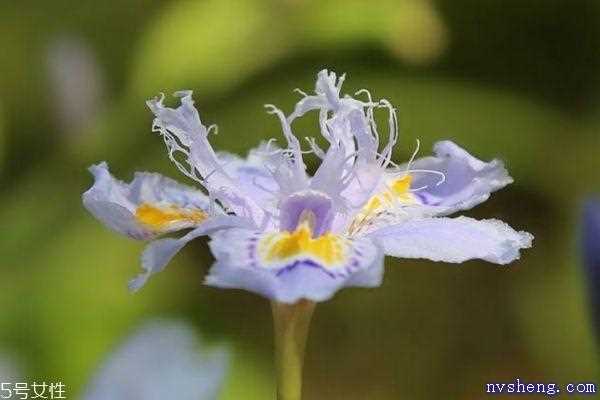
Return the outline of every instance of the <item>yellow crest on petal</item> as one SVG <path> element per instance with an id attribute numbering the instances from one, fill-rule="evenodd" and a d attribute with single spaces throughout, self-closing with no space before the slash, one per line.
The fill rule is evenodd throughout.
<path id="1" fill-rule="evenodd" d="M 285 262 L 298 257 L 305 256 L 309 256 L 322 262 L 324 267 L 337 265 L 343 262 L 347 256 L 347 243 L 342 237 L 329 233 L 323 235 L 316 238 L 312 238 L 312 232 L 308 223 L 304 222 L 298 226 L 296 230 L 292 232 L 275 233 L 264 237 L 260 242 L 258 248 L 259 253 L 262 259 L 268 264 Z"/>
<path id="2" fill-rule="evenodd" d="M 152 205 L 147 203 L 142 203 L 136 210 L 136 217 L 139 222 L 152 228 L 158 230 L 166 228 L 170 225 L 176 223 L 181 223 L 198 224 L 204 221 L 208 216 L 204 211 L 196 209 L 185 209 L 174 206 L 161 207 Z"/>
<path id="3" fill-rule="evenodd" d="M 403 175 L 403 177 L 396 179 L 389 184 L 384 191 L 372 196 L 366 204 L 354 219 L 349 229 L 350 234 L 358 232 L 376 216 L 384 212 L 388 209 L 393 207 L 395 203 L 406 204 L 415 204 L 415 197 L 410 190 L 413 177 L 409 174 Z"/>

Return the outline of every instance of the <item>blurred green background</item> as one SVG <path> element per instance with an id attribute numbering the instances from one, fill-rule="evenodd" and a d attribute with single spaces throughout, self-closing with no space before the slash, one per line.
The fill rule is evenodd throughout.
<path id="1" fill-rule="evenodd" d="M 265 399 L 273 397 L 272 336 L 268 302 L 250 293 L 207 288 L 200 284 L 212 261 L 205 242 L 194 241 L 138 294 L 127 293 L 126 281 L 138 273 L 142 245 L 106 230 L 83 209 L 79 195 L 92 184 L 86 166 L 106 159 L 116 176 L 129 180 L 135 170 L 159 171 L 185 182 L 169 162 L 160 139 L 150 131 L 152 118 L 143 101 L 159 93 L 192 88 L 205 123 L 218 123 L 220 134 L 212 139 L 216 148 L 243 154 L 261 139 L 280 135 L 277 122 L 261 105 L 274 102 L 288 112 L 298 98 L 290 89 L 312 90 L 316 73 L 323 68 L 348 73 L 345 94 L 364 87 L 397 105 L 401 128 L 400 160 L 411 154 L 416 138 L 421 138 L 423 156 L 437 139 L 453 139 L 483 159 L 503 158 L 516 182 L 467 215 L 483 218 L 499 218 L 536 236 L 534 248 L 524 252 L 521 260 L 504 269 L 475 260 L 458 266 L 408 260 L 389 260 L 383 286 L 375 290 L 347 289 L 317 308 L 307 351 L 305 391 L 307 399 L 483 399 L 484 382 L 520 379 L 562 382 L 599 380 L 597 349 L 590 323 L 578 244 L 578 210 L 585 195 L 600 192 L 600 4 L 594 0 L 419 0 L 375 1 L 243 0 L 163 1 L 157 0 L 81 1 L 3 0 L 0 5 L 0 200 L 0 357 L 11 358 L 27 379 L 63 380 L 75 398 L 110 351 L 141 322 L 152 317 L 174 317 L 192 322 L 211 343 L 231 343 L 234 352 L 232 367 L 221 399 Z"/>

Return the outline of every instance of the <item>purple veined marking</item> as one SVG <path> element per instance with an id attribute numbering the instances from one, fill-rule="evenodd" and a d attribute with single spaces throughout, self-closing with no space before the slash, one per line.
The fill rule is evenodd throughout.
<path id="1" fill-rule="evenodd" d="M 425 194 L 418 192 L 414 192 L 413 195 L 418 198 L 421 202 L 422 204 L 426 205 L 430 205 L 428 200 Z"/>
<path id="2" fill-rule="evenodd" d="M 340 274 L 340 276 L 344 276 L 342 277 L 348 276 L 355 272 L 359 269 L 359 264 L 360 266 L 358 259 L 354 258 L 353 258 L 350 263 L 349 265 L 344 268 L 345 276 L 344 274 Z"/>
<path id="3" fill-rule="evenodd" d="M 250 266 L 254 268 L 258 267 L 257 266 L 256 255 L 256 251 L 257 243 L 259 239 L 257 236 L 253 236 L 248 239 L 249 243 L 247 247 L 248 253 L 248 257 L 251 261 L 251 262 Z"/>
<path id="4" fill-rule="evenodd" d="M 326 270 L 323 266 L 309 259 L 304 259 L 302 260 L 296 260 L 292 263 L 280 269 L 276 272 L 276 276 L 279 277 L 285 273 L 290 272 L 300 266 L 305 266 L 318 269 L 330 277 L 334 279 L 336 278 L 336 274 Z"/>
<path id="5" fill-rule="evenodd" d="M 441 204 L 441 200 L 436 200 L 435 196 L 432 196 L 426 193 L 422 192 L 414 192 L 413 194 L 421 201 L 423 205 L 435 206 L 439 206 Z"/>

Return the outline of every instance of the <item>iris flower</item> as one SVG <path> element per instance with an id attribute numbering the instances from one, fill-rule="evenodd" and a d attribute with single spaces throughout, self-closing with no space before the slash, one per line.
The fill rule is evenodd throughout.
<path id="1" fill-rule="evenodd" d="M 284 137 L 280 145 L 273 139 L 263 142 L 244 158 L 214 151 L 208 138 L 217 127 L 204 125 L 194 105 L 191 91 L 176 92 L 180 105 L 175 108 L 166 106 L 162 95 L 146 103 L 154 115 L 153 130 L 163 138 L 170 158 L 180 172 L 199 186 L 195 189 L 154 173 L 138 173 L 130 184 L 119 181 L 110 174 L 106 162 L 90 167 L 96 183 L 83 195 L 84 206 L 97 218 L 112 229 L 135 239 L 150 241 L 142 255 L 143 273 L 129 283 L 132 290 L 138 290 L 152 274 L 162 270 L 184 245 L 199 236 L 210 235 L 210 249 L 216 260 L 205 280 L 206 284 L 222 288 L 244 289 L 271 299 L 274 318 L 278 392 L 279 400 L 299 400 L 301 396 L 301 374 L 307 333 L 315 303 L 326 300 L 345 287 L 375 287 L 381 285 L 385 255 L 404 258 L 420 258 L 451 263 L 480 259 L 499 264 L 507 264 L 519 258 L 520 250 L 531 246 L 533 237 L 530 233 L 516 231 L 501 221 L 447 216 L 486 201 L 491 193 L 513 182 L 501 161 L 481 161 L 451 141 L 444 141 L 434 144 L 434 155 L 416 159 L 419 145 L 407 163 L 397 164 L 392 158 L 398 139 L 397 110 L 386 100 L 374 100 L 367 90 L 358 91 L 354 97 L 341 94 L 344 77 L 324 70 L 318 74 L 314 95 L 299 91 L 301 98 L 289 115 L 272 105 L 267 105 L 267 111 L 278 119 Z M 294 122 L 311 111 L 318 115 L 318 138 L 308 137 L 301 141 L 294 132 Z M 385 132 L 381 134 L 374 114 L 386 112 Z M 308 171 L 305 156 L 320 161 L 312 176 Z M 188 232 L 177 237 L 160 237 L 183 230 Z"/>
<path id="2" fill-rule="evenodd" d="M 516 231 L 500 220 L 447 216 L 486 201 L 491 193 L 513 182 L 500 160 L 481 161 L 450 140 L 435 143 L 432 156 L 416 159 L 417 150 L 406 163 L 398 164 L 391 159 L 398 140 L 397 110 L 386 100 L 373 100 L 368 90 L 360 90 L 355 97 L 340 94 L 344 77 L 324 70 L 318 74 L 314 95 L 299 91 L 301 98 L 289 116 L 271 104 L 265 108 L 280 121 L 284 142 L 281 147 L 272 139 L 262 143 L 245 158 L 213 151 L 209 138 L 217 127 L 203 124 L 194 105 L 191 91 L 176 92 L 181 104 L 175 108 L 166 107 L 163 95 L 146 103 L 154 115 L 153 131 L 163 137 L 171 161 L 184 175 L 199 185 L 198 190 L 154 173 L 137 173 L 131 184 L 119 181 L 110 174 L 106 162 L 90 167 L 96 183 L 83 196 L 83 203 L 93 215 L 109 227 L 134 239 L 151 241 L 142 254 L 143 273 L 129 283 L 134 291 L 144 284 L 149 276 L 163 269 L 178 251 L 191 240 L 202 235 L 211 235 L 210 248 L 216 260 L 206 279 L 207 284 L 215 287 L 244 289 L 282 303 L 294 303 L 303 299 L 315 302 L 327 300 L 343 287 L 376 287 L 382 283 L 384 255 L 403 258 L 419 258 L 456 264 L 478 258 L 497 264 L 507 264 L 519 258 L 520 250 L 531 246 L 532 234 Z M 310 112 L 317 112 L 320 138 L 307 137 L 304 146 L 293 131 L 294 121 Z M 386 133 L 381 135 L 374 116 L 379 109 L 386 113 Z M 317 158 L 321 162 L 311 176 L 307 171 L 305 157 Z M 180 237 L 159 238 L 182 230 L 190 230 Z"/>
<path id="3" fill-rule="evenodd" d="M 585 276 L 588 282 L 590 308 L 592 320 L 598 339 L 600 339 L 600 242 L 600 199 L 594 198 L 586 201 L 583 211 L 581 235 Z"/>
<path id="4" fill-rule="evenodd" d="M 216 400 L 222 388 L 227 369 L 229 354 L 223 347 L 207 351 L 199 342 L 193 330 L 188 325 L 177 322 L 159 320 L 147 323 L 135 333 L 118 349 L 110 356 L 95 375 L 81 398 L 88 400 L 159 400 L 175 398 L 182 400 Z"/>
<path id="5" fill-rule="evenodd" d="M 0 355 L 0 384 L 4 382 L 5 384 L 17 382 L 22 382 L 21 373 L 20 375 L 19 369 L 12 359 L 4 355 Z"/>

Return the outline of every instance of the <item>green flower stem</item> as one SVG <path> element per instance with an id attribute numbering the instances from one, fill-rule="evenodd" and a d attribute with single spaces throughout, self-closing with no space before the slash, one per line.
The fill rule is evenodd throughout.
<path id="1" fill-rule="evenodd" d="M 272 309 L 274 322 L 275 342 L 275 358 L 277 378 L 277 400 L 301 400 L 302 380 L 302 371 L 305 349 L 311 319 L 316 303 L 302 300 L 294 304 L 272 302 Z"/>

